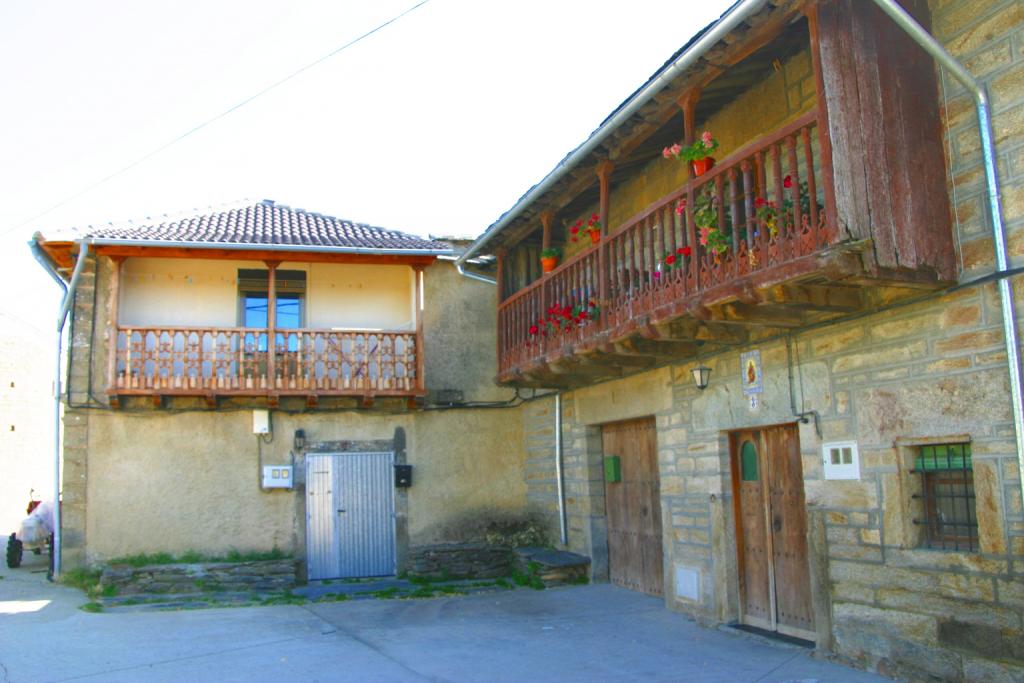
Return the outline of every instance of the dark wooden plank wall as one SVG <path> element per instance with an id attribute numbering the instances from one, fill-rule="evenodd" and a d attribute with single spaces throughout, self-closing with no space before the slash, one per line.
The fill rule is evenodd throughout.
<path id="1" fill-rule="evenodd" d="M 932 60 L 872 3 L 859 0 L 832 0 L 815 5 L 811 10 L 812 41 L 816 42 L 814 53 L 820 73 L 833 156 L 834 183 L 839 226 L 850 239 L 873 238 L 876 263 L 881 268 L 934 268 L 942 280 L 954 280 L 956 272 L 936 72 Z M 905 0 L 904 6 L 927 27 L 930 22 L 925 0 Z"/>

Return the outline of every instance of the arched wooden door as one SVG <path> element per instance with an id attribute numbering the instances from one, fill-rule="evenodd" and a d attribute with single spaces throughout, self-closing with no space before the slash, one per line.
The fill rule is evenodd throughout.
<path id="1" fill-rule="evenodd" d="M 739 573 L 741 621 L 746 624 L 810 640 L 815 638 L 806 534 L 807 528 L 799 439 L 796 424 L 731 433 L 731 447 Z"/>

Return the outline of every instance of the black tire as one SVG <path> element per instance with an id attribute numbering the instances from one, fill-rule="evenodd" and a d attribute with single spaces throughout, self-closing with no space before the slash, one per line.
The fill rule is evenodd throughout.
<path id="1" fill-rule="evenodd" d="M 53 581 L 54 573 L 54 534 L 50 534 L 48 541 L 49 569 L 48 567 L 47 580 L 51 582 Z"/>
<path id="2" fill-rule="evenodd" d="M 21 565 L 23 553 L 23 543 L 17 539 L 15 534 L 11 533 L 8 539 L 6 554 L 6 560 L 8 568 L 17 568 Z"/>

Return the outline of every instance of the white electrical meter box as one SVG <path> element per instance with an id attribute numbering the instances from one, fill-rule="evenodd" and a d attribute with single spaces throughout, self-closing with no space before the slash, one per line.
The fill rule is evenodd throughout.
<path id="1" fill-rule="evenodd" d="M 824 477 L 828 480 L 860 480 L 860 467 L 858 447 L 856 442 L 852 441 L 834 442 L 823 444 L 823 453 Z"/>
<path id="2" fill-rule="evenodd" d="M 289 489 L 293 488 L 293 467 L 290 465 L 272 465 L 263 467 L 263 471 L 262 484 L 263 488 L 285 488 Z"/>
<path id="3" fill-rule="evenodd" d="M 270 434 L 270 424 L 269 411 L 265 410 L 253 410 L 253 433 L 259 435 Z"/>

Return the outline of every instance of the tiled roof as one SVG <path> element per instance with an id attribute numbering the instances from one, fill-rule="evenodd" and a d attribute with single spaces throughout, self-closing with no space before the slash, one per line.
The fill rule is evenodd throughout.
<path id="1" fill-rule="evenodd" d="M 413 250 L 425 252 L 451 253 L 451 246 L 441 241 L 429 239 L 276 204 L 270 199 L 256 204 L 154 224 L 91 228 L 86 231 L 86 237 L 130 242 L 145 241 L 165 241 L 169 243 L 194 242 L 229 245 L 291 245 L 305 250 L 322 246 L 325 250 L 352 248 L 382 251 Z"/>

